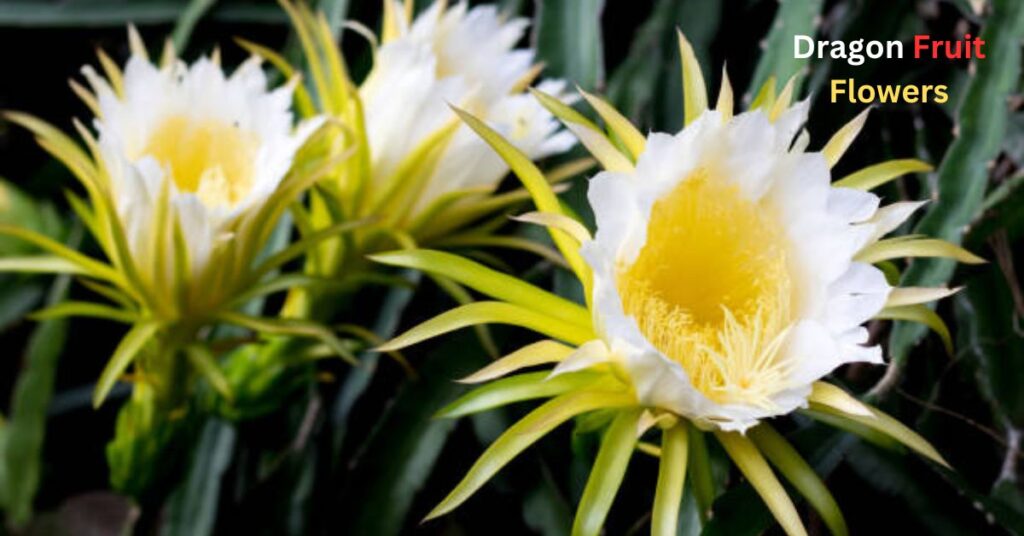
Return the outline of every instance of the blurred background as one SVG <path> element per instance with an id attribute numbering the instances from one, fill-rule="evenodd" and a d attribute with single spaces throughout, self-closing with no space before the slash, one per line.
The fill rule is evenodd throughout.
<path id="1" fill-rule="evenodd" d="M 1024 299 L 1019 268 L 1024 265 L 1024 115 L 1020 110 L 1020 29 L 1003 29 L 1010 53 L 989 52 L 987 71 L 964 61 L 869 60 L 856 68 L 841 60 L 793 60 L 792 35 L 798 32 L 832 40 L 902 39 L 909 57 L 915 33 L 953 40 L 999 22 L 988 3 L 959 0 L 505 0 L 497 3 L 508 13 L 533 19 L 523 45 L 535 45 L 547 74 L 602 93 L 645 130 L 675 131 L 681 126 L 682 106 L 675 29 L 681 27 L 695 47 L 711 92 L 716 95 L 725 63 L 738 97 L 749 103 L 751 90 L 769 77 L 801 73 L 801 95 L 812 99 L 809 129 L 815 149 L 864 106 L 829 102 L 828 80 L 853 77 L 859 84 L 947 84 L 950 100 L 945 104 L 879 105 L 834 177 L 889 158 L 919 158 L 937 165 L 939 172 L 905 177 L 879 191 L 886 201 L 956 196 L 958 209 L 931 216 L 926 228 L 961 240 L 990 263 L 958 269 L 950 283 L 967 289 L 938 307 L 957 343 L 950 356 L 937 338 L 883 322 L 871 326 L 872 336 L 897 355 L 898 376 L 874 366 L 850 366 L 836 371 L 836 380 L 859 394 L 873 389 L 874 401 L 932 441 L 957 471 L 943 472 L 913 456 L 883 449 L 797 417 L 779 423 L 832 490 L 854 534 L 1024 534 L 1024 500 L 1017 480 L 1024 417 Z M 109 490 L 104 448 L 113 431 L 117 403 L 95 411 L 89 406 L 93 383 L 123 332 L 112 323 L 88 320 L 39 324 L 24 317 L 69 283 L 51 278 L 2 275 L 0 281 L 0 412 L 6 420 L 0 474 L 1 534 L 72 534 L 447 534 L 566 534 L 595 452 L 597 433 L 582 422 L 561 428 L 514 462 L 457 512 L 421 526 L 420 520 L 457 482 L 484 447 L 529 407 L 495 411 L 456 421 L 434 420 L 430 416 L 464 390 L 452 381 L 487 362 L 488 355 L 471 331 L 405 352 L 417 373 L 412 376 L 387 359 L 354 370 L 337 362 L 300 377 L 281 411 L 239 423 L 213 420 L 163 468 L 172 476 L 137 505 Z M 228 66 L 245 59 L 233 37 L 245 37 L 302 61 L 284 13 L 273 0 L 0 0 L 0 109 L 25 110 L 70 131 L 72 117 L 90 118 L 67 84 L 101 47 L 120 63 L 127 57 L 126 24 L 135 23 L 152 49 L 169 35 L 190 60 L 219 47 Z M 0 221 L 30 226 L 72 243 L 82 242 L 61 191 L 73 183 L 69 173 L 42 152 L 28 134 L 0 121 Z M 408 290 L 370 291 L 355 298 L 355 319 L 385 335 L 451 307 L 451 300 L 424 280 L 414 297 Z M 718 483 L 724 489 L 704 534 L 741 535 L 779 532 L 752 490 L 728 470 L 721 452 L 711 452 L 719 461 Z M 656 460 L 638 452 L 607 525 L 607 534 L 646 534 L 657 471 Z M 336 25 L 349 18 L 379 30 L 380 0 L 309 0 Z M 574 295 L 565 273 L 528 255 L 499 252 L 505 262 L 538 283 Z M 356 33 L 342 32 L 340 41 L 357 81 L 370 67 L 370 46 Z M 494 338 L 503 350 L 530 339 L 518 330 L 494 328 Z M 586 177 L 580 177 L 565 198 L 583 212 Z M 828 533 L 806 505 L 800 505 L 812 534 Z M 23 245 L 0 238 L 0 255 L 18 253 Z M 699 534 L 692 506 L 682 534 Z M 508 232 L 543 236 L 511 225 Z M 95 253 L 87 239 L 79 247 Z M 953 173 L 962 164 L 972 173 Z"/>

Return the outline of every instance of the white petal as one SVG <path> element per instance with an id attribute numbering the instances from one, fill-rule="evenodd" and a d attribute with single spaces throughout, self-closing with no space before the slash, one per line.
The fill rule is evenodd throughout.
<path id="1" fill-rule="evenodd" d="M 868 243 L 872 243 L 880 239 L 887 234 L 893 231 L 901 225 L 918 209 L 928 202 L 926 201 L 920 201 L 918 202 L 897 202 L 879 208 L 873 217 L 865 223 L 873 226 L 872 233 L 868 239 Z"/>
<path id="2" fill-rule="evenodd" d="M 605 363 L 611 360 L 609 349 L 603 341 L 599 340 L 594 340 L 583 344 L 575 351 L 557 365 L 548 377 L 549 379 L 562 374 L 583 370 L 599 364 Z"/>
<path id="3" fill-rule="evenodd" d="M 828 200 L 828 212 L 851 223 L 862 222 L 872 217 L 878 209 L 880 200 L 877 196 L 869 192 L 847 188 L 831 188 Z"/>

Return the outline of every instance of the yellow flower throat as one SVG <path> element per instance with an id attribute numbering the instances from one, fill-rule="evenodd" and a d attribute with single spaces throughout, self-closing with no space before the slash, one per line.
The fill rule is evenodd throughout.
<path id="1" fill-rule="evenodd" d="M 154 157 L 164 167 L 169 169 L 175 184 L 180 191 L 195 193 L 206 206 L 233 206 L 245 198 L 253 186 L 254 178 L 254 161 L 257 155 L 259 140 L 255 133 L 247 132 L 230 123 L 212 120 L 197 120 L 183 116 L 171 116 L 164 120 L 150 137 L 142 155 Z"/>
<path id="2" fill-rule="evenodd" d="M 792 318 L 793 291 L 786 259 L 786 238 L 773 211 L 742 196 L 737 187 L 699 170 L 680 183 L 674 190 L 655 203 L 650 218 L 645 245 L 632 265 L 619 267 L 618 286 L 626 313 L 636 319 L 645 337 L 662 353 L 681 364 L 696 388 L 715 403 L 742 403 L 771 408 L 771 396 L 788 387 L 788 365 L 782 361 L 779 351 Z"/>

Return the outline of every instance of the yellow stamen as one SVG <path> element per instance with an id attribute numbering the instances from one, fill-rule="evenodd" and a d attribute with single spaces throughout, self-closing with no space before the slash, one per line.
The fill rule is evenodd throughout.
<path id="1" fill-rule="evenodd" d="M 636 318 L 643 334 L 656 348 L 683 366 L 697 389 L 716 403 L 741 403 L 771 408 L 771 396 L 788 387 L 789 367 L 779 352 L 792 319 L 793 292 L 786 259 L 786 239 L 776 214 L 766 205 L 746 199 L 735 185 L 701 170 L 688 177 L 653 206 L 645 245 L 632 265 L 619 267 L 618 284 L 626 313 Z"/>
<path id="2" fill-rule="evenodd" d="M 233 206 L 243 199 L 253 186 L 254 162 L 257 155 L 259 141 L 257 136 L 229 123 L 214 121 L 196 121 L 184 116 L 171 116 L 163 121 L 150 137 L 145 148 L 139 156 L 151 156 L 169 171 L 177 188 L 182 191 L 196 193 L 207 206 Z"/>

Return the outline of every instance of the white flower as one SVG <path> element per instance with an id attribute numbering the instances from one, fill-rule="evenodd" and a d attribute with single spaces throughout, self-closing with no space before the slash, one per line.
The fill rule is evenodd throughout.
<path id="1" fill-rule="evenodd" d="M 559 130 L 558 122 L 522 89 L 533 75 L 534 54 L 532 50 L 513 48 L 523 35 L 528 21 L 519 18 L 506 20 L 493 5 L 469 9 L 464 1 L 446 10 L 445 2 L 436 2 L 408 25 L 397 16 L 397 34 L 380 46 L 375 56 L 373 69 L 359 91 L 363 104 L 375 180 L 385 180 L 405 158 L 433 134 L 456 120 L 449 103 L 470 110 L 500 132 L 533 160 L 566 151 L 576 142 L 570 133 Z M 418 202 L 420 209 L 447 192 L 478 187 L 493 188 L 508 171 L 508 166 L 463 124 L 446 146 Z M 566 87 L 563 81 L 545 81 L 538 86 L 542 91 L 560 95 Z M 396 3 L 393 11 L 402 11 Z"/>
<path id="2" fill-rule="evenodd" d="M 582 252 L 594 273 L 593 305 L 595 329 L 630 377 L 640 401 L 724 430 L 744 430 L 762 418 L 784 414 L 805 405 L 813 383 L 843 364 L 860 361 L 881 363 L 880 348 L 862 346 L 869 338 L 862 324 L 883 309 L 891 289 L 880 269 L 853 260 L 856 253 L 893 227 L 879 230 L 873 221 L 880 199 L 870 192 L 832 187 L 828 162 L 821 153 L 809 152 L 793 140 L 806 118 L 807 102 L 792 107 L 773 122 L 759 109 L 725 120 L 720 112 L 706 111 L 677 135 L 651 134 L 632 172 L 602 172 L 591 181 L 589 197 L 599 227 L 595 239 L 585 244 Z"/>
<path id="3" fill-rule="evenodd" d="M 123 88 L 119 91 L 87 66 L 82 70 L 96 91 L 98 114 L 95 124 L 103 164 L 107 171 L 117 214 L 122 220 L 131 254 L 147 282 L 161 281 L 172 268 L 173 256 L 154 247 L 159 207 L 165 202 L 174 211 L 182 228 L 192 277 L 200 277 L 207 269 L 218 270 L 220 245 L 233 240 L 237 222 L 257 209 L 273 194 L 289 170 L 296 152 L 318 123 L 310 120 L 294 130 L 290 108 L 294 83 L 270 92 L 258 58 L 253 57 L 227 77 L 215 59 L 203 58 L 189 67 L 176 59 L 158 68 L 136 49 L 123 71 Z"/>

